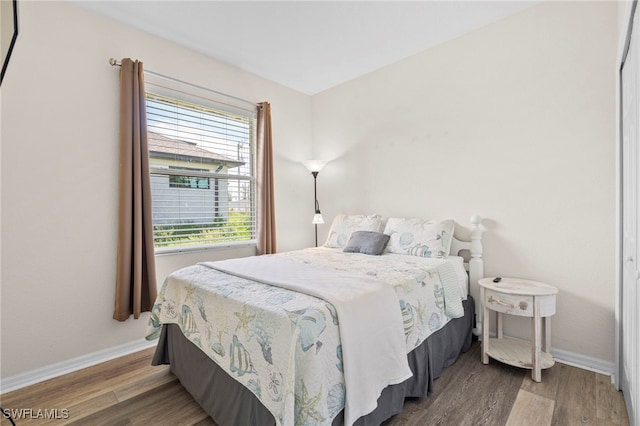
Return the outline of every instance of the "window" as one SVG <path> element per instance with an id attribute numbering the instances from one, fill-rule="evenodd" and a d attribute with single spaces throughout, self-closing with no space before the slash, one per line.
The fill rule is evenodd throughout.
<path id="1" fill-rule="evenodd" d="M 188 176 L 178 175 L 169 175 L 169 183 L 170 187 L 194 188 L 203 189 L 209 189 L 209 178 L 207 177 Z M 169 166 L 170 169 L 185 170 L 193 170 L 201 172 L 207 172 L 207 169 L 196 169 L 185 167 Z"/>
<path id="2" fill-rule="evenodd" d="M 169 181 L 170 187 L 194 188 L 195 189 L 209 189 L 209 178 L 202 178 L 191 176 L 170 176 Z"/>
<path id="3" fill-rule="evenodd" d="M 199 94 L 195 95 L 147 83 L 146 105 L 152 200 L 152 211 L 155 248 L 169 251 L 240 242 L 255 242 L 255 183 L 254 179 L 255 137 L 255 112 L 229 107 Z"/>

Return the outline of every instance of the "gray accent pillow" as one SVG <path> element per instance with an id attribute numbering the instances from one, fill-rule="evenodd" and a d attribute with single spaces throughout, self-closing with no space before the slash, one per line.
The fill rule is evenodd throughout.
<path id="1" fill-rule="evenodd" d="M 351 235 L 349 240 L 343 250 L 344 252 L 359 253 L 371 255 L 382 255 L 389 240 L 390 236 L 382 233 L 370 231 L 354 231 Z"/>

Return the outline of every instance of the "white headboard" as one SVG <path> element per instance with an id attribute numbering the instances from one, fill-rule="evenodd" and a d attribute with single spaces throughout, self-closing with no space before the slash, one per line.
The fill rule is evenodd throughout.
<path id="1" fill-rule="evenodd" d="M 461 256 L 465 257 L 465 267 L 469 274 L 469 291 L 475 302 L 476 327 L 473 334 L 481 335 L 482 315 L 482 310 L 478 280 L 484 277 L 484 264 L 483 257 L 481 217 L 476 215 L 470 218 L 470 221 L 473 226 L 470 235 L 470 241 L 464 241 L 459 239 L 454 236 L 452 242 L 450 252 L 451 255 Z M 460 252 L 469 252 L 468 256 Z M 470 257 L 467 262 L 466 257 Z"/>

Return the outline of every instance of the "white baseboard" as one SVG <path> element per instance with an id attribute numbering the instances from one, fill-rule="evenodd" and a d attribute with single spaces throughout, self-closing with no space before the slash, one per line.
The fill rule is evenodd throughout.
<path id="1" fill-rule="evenodd" d="M 0 379 L 0 394 L 2 394 L 56 377 L 88 367 L 126 355 L 155 346 L 157 341 L 148 341 L 144 339 L 134 341 L 116 346 L 57 363 L 46 366 Z"/>
<path id="2" fill-rule="evenodd" d="M 560 349 L 552 348 L 551 352 L 555 361 L 590 371 L 610 376 L 613 378 L 615 374 L 615 363 L 596 358 Z"/>

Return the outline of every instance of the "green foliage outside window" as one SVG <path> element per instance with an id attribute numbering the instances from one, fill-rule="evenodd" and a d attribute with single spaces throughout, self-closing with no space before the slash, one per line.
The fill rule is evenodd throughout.
<path id="1" fill-rule="evenodd" d="M 167 225 L 154 225 L 154 242 L 156 248 L 166 247 L 185 246 L 193 244 L 211 243 L 219 243 L 241 241 L 250 241 L 252 237 L 253 223 L 250 212 L 239 212 L 231 211 L 227 218 L 218 218 L 210 223 L 186 223 Z"/>

